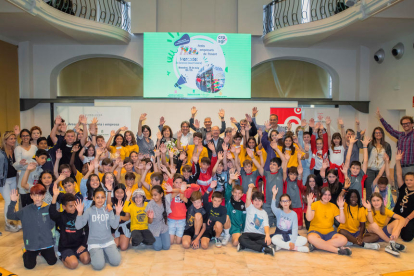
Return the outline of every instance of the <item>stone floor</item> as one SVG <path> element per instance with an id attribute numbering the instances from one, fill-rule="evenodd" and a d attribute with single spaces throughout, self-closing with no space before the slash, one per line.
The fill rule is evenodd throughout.
<path id="1" fill-rule="evenodd" d="M 4 216 L 0 217 L 0 231 L 4 234 L 0 238 L 0 266 L 18 275 L 54 276 L 63 275 L 77 276 L 110 275 L 272 275 L 378 275 L 384 273 L 414 269 L 414 241 L 407 244 L 407 252 L 398 257 L 394 257 L 384 251 L 385 244 L 381 244 L 381 250 L 375 251 L 352 247 L 353 253 L 351 257 L 337 255 L 321 251 L 315 251 L 311 253 L 305 253 L 282 251 L 276 252 L 274 257 L 250 251 L 237 252 L 235 248 L 230 245 L 217 249 L 212 242 L 208 250 L 185 250 L 179 245 L 173 245 L 169 251 L 156 252 L 151 249 L 136 251 L 132 249 L 122 253 L 122 264 L 118 267 L 106 266 L 103 271 L 94 271 L 90 265 L 81 265 L 75 270 L 71 271 L 65 268 L 59 260 L 55 266 L 48 266 L 42 257 L 38 257 L 38 264 L 34 270 L 26 270 L 23 266 L 22 257 L 22 232 L 16 233 L 4 232 Z M 0 201 L 0 212 L 3 213 L 3 201 Z M 305 231 L 301 230 L 300 234 L 306 236 Z"/>

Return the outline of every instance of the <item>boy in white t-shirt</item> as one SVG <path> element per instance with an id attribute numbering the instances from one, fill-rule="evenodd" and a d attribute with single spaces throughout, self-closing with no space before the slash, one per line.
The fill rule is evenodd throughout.
<path id="1" fill-rule="evenodd" d="M 252 191 L 255 186 L 252 182 L 248 187 L 246 198 L 246 213 L 247 211 L 245 226 L 244 231 L 239 239 L 239 243 L 237 249 L 239 251 L 246 248 L 259 252 L 263 252 L 270 255 L 274 256 L 274 247 L 269 247 L 271 244 L 271 240 L 269 230 L 269 225 L 267 212 L 262 208 L 264 200 L 264 195 L 260 192 L 255 192 L 252 196 Z"/>

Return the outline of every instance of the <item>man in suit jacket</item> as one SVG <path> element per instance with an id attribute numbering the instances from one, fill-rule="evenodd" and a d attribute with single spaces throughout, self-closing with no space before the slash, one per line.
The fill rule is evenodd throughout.
<path id="1" fill-rule="evenodd" d="M 215 126 L 211 128 L 211 133 L 207 133 L 206 135 L 206 139 L 204 140 L 204 144 L 207 148 L 208 150 L 208 154 L 210 159 L 212 158 L 212 154 L 211 150 L 207 147 L 207 143 L 210 142 L 211 142 L 214 144 L 216 153 L 223 151 L 222 145 L 224 142 L 224 141 L 220 136 L 219 138 L 220 132 L 220 128 L 217 126 Z"/>

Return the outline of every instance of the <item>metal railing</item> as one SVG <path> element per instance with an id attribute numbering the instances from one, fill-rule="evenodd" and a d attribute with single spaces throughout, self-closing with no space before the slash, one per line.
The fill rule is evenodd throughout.
<path id="1" fill-rule="evenodd" d="M 327 18 L 343 11 L 348 8 L 344 0 L 274 0 L 263 8 L 263 35 L 278 29 L 289 26 L 311 22 Z M 351 2 L 358 2 L 356 0 Z"/>
<path id="2" fill-rule="evenodd" d="M 122 0 L 49 0 L 51 1 L 45 0 L 46 3 L 55 8 L 65 13 L 78 17 L 118 27 L 130 32 L 130 4 Z"/>

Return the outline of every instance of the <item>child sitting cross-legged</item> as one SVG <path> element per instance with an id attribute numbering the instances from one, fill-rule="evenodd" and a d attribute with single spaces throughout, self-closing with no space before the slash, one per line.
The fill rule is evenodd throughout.
<path id="1" fill-rule="evenodd" d="M 267 212 L 262 208 L 264 199 L 264 195 L 260 192 L 254 192 L 252 196 L 252 191 L 255 186 L 253 183 L 249 184 L 246 199 L 246 209 L 247 213 L 244 232 L 242 234 L 239 239 L 239 244 L 236 250 L 240 251 L 246 248 L 259 252 L 263 252 L 270 255 L 274 256 L 274 249 L 270 247 L 271 243 L 271 239 L 269 231 L 269 225 Z"/>
<path id="2" fill-rule="evenodd" d="M 200 241 L 203 234 L 206 228 L 207 217 L 205 209 L 203 208 L 202 199 L 202 193 L 199 191 L 194 191 L 191 195 L 190 200 L 192 204 L 188 209 L 187 212 L 186 224 L 182 240 L 183 247 L 187 249 L 191 247 L 194 249 L 198 249 L 200 245 Z"/>
<path id="3" fill-rule="evenodd" d="M 28 205 L 16 212 L 15 209 L 18 197 L 18 193 L 16 190 L 12 190 L 10 197 L 11 201 L 8 207 L 7 219 L 12 220 L 21 220 L 23 231 L 23 237 L 25 249 L 23 256 L 23 262 L 26 269 L 33 269 L 36 265 L 36 259 L 39 254 L 43 257 L 49 265 L 54 265 L 57 261 L 57 260 L 54 250 L 54 244 L 52 231 L 55 225 L 48 214 L 49 212 L 49 206 L 45 203 L 43 201 L 46 191 L 43 185 L 37 184 L 30 188 L 30 196 L 34 203 Z"/>
<path id="4" fill-rule="evenodd" d="M 90 257 L 87 248 L 87 229 L 84 227 L 78 230 L 75 226 L 76 218 L 78 214 L 75 205 L 77 198 L 71 193 L 60 194 L 58 183 L 55 182 L 53 189 L 53 198 L 49 210 L 50 218 L 57 223 L 56 225 L 60 234 L 58 249 L 61 261 L 63 262 L 64 266 L 70 269 L 75 269 L 78 265 L 78 260 L 84 264 L 90 264 Z M 57 211 L 56 203 L 59 195 L 62 204 L 63 212 Z"/>
<path id="5" fill-rule="evenodd" d="M 277 223 L 275 235 L 272 238 L 272 243 L 276 245 L 276 251 L 283 249 L 296 251 L 303 252 L 309 252 L 309 248 L 305 246 L 307 242 L 307 238 L 298 235 L 298 217 L 296 213 L 292 210 L 292 204 L 291 197 L 287 194 L 281 195 L 278 208 L 277 209 L 275 203 L 278 190 L 274 185 L 272 191 L 273 195 L 271 208 L 276 218 Z"/>

